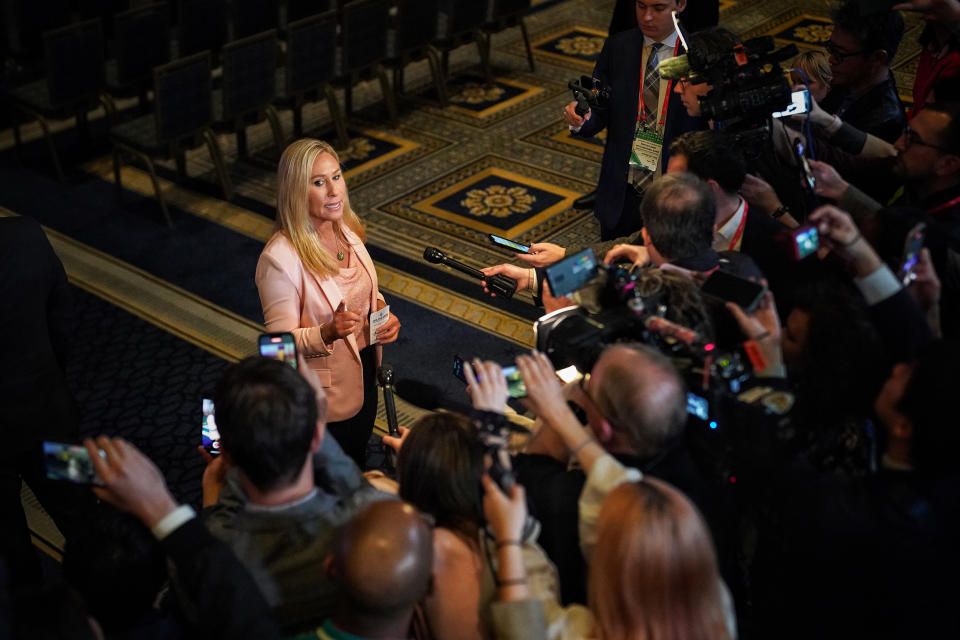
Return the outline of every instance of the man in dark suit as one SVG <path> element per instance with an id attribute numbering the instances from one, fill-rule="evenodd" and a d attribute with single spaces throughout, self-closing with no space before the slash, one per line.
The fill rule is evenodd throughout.
<path id="1" fill-rule="evenodd" d="M 636 214 L 639 197 L 635 184 L 642 190 L 652 176 L 663 172 L 665 161 L 654 150 L 651 157 L 631 163 L 631 154 L 638 131 L 646 133 L 659 142 L 661 148 L 668 148 L 673 138 L 683 132 L 700 128 L 699 119 L 689 117 L 680 101 L 671 96 L 672 83 L 660 77 L 657 66 L 662 61 L 683 52 L 673 25 L 671 11 L 683 12 L 687 0 L 670 0 L 655 3 L 639 0 L 636 4 L 638 28 L 622 32 L 608 38 L 598 58 L 593 74 L 610 92 L 609 104 L 589 111 L 582 117 L 575 113 L 575 101 L 563 109 L 563 119 L 578 136 L 590 137 L 607 127 L 608 131 L 598 187 L 595 213 L 601 225 L 601 239 L 606 240 L 631 234 L 643 226 Z"/>
<path id="2" fill-rule="evenodd" d="M 64 371 L 70 332 L 70 306 L 66 273 L 39 224 L 29 217 L 0 218 L 0 299 L 4 300 L 6 311 L 0 317 L 0 334 L 8 343 L 0 352 L 0 369 L 4 378 L 0 388 L 0 419 L 5 445 L 0 453 L 0 522 L 0 552 L 6 556 L 14 582 L 37 581 L 41 578 L 20 501 L 21 478 L 27 482 L 62 530 L 68 528 L 61 506 L 66 500 L 62 494 L 69 492 L 69 487 L 51 485 L 43 476 L 41 465 L 41 444 L 43 440 L 77 441 L 77 413 L 73 397 L 67 387 Z"/>

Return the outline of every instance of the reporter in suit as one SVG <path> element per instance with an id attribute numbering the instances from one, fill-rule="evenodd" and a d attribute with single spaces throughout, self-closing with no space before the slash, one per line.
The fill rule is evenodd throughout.
<path id="1" fill-rule="evenodd" d="M 671 11 L 683 12 L 687 0 L 669 0 L 665 2 L 637 1 L 635 8 L 638 28 L 618 33 L 608 38 L 597 60 L 593 74 L 605 86 L 611 88 L 607 106 L 589 110 L 583 117 L 575 114 L 576 101 L 564 106 L 562 118 L 578 136 L 590 137 L 607 128 L 607 139 L 602 159 L 595 210 L 601 229 L 601 240 L 609 240 L 636 232 L 642 225 L 636 212 L 641 197 L 630 184 L 635 178 L 629 167 L 630 154 L 642 111 L 649 111 L 649 124 L 662 138 L 662 149 L 668 149 L 674 138 L 684 132 L 703 128 L 700 118 L 690 117 L 679 99 L 669 94 L 675 84 L 662 78 L 641 92 L 643 78 L 651 78 L 657 63 L 684 52 L 675 32 Z M 662 157 L 653 174 L 662 174 L 667 160 Z M 644 96 L 644 110 L 639 109 L 639 101 Z"/>
<path id="2" fill-rule="evenodd" d="M 328 398 L 328 428 L 346 452 L 363 468 L 366 445 L 373 427 L 377 406 L 375 371 L 381 356 L 380 344 L 396 341 L 401 324 L 393 314 L 377 332 L 377 342 L 370 343 L 369 314 L 385 305 L 372 259 L 364 247 L 365 229 L 350 205 L 337 153 L 328 143 L 313 139 L 302 139 L 290 144 L 281 157 L 278 170 L 277 207 L 277 229 L 263 250 L 257 266 L 256 280 L 268 332 L 290 331 L 294 336 L 297 348 L 320 379 Z"/>

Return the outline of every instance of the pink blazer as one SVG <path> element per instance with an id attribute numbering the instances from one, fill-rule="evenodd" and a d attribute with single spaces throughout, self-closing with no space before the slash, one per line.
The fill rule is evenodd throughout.
<path id="1" fill-rule="evenodd" d="M 363 375 L 358 346 L 354 335 L 326 346 L 321 338 L 321 325 L 333 321 L 334 311 L 343 299 L 342 293 L 331 277 L 321 278 L 306 270 L 290 240 L 278 230 L 269 240 L 259 258 L 255 278 L 261 300 L 267 332 L 290 332 L 294 335 L 297 351 L 305 357 L 308 364 L 317 374 L 326 393 L 328 403 L 327 422 L 340 421 L 354 416 L 363 404 Z M 375 310 L 379 298 L 377 274 L 373 262 L 360 239 L 348 229 L 344 228 L 347 240 L 360 258 L 360 262 L 372 281 L 371 310 Z M 378 363 L 380 357 L 378 344 Z"/>

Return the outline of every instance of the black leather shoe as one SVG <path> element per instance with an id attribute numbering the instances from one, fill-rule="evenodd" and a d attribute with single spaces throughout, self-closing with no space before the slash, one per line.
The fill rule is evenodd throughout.
<path id="1" fill-rule="evenodd" d="M 582 209 L 593 210 L 596 202 L 597 190 L 595 189 L 574 200 L 573 207 L 577 209 Z"/>

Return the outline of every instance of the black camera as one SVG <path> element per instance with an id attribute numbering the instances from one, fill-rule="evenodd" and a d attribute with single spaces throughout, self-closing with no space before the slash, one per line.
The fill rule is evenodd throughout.
<path id="1" fill-rule="evenodd" d="M 610 96 L 609 88 L 603 87 L 598 79 L 588 76 L 581 76 L 580 80 L 572 80 L 568 82 L 568 87 L 572 92 L 577 104 L 575 111 L 577 115 L 582 116 L 590 109 L 596 107 L 605 107 Z"/>

